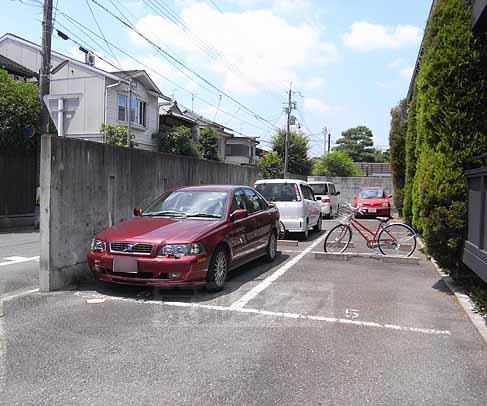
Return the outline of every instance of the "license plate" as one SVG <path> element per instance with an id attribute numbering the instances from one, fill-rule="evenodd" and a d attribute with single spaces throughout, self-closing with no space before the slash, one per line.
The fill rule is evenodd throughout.
<path id="1" fill-rule="evenodd" d="M 137 259 L 133 258 L 126 257 L 120 256 L 115 256 L 113 259 L 113 272 L 120 273 L 127 273 L 134 274 L 138 272 L 138 266 Z"/>
<path id="2" fill-rule="evenodd" d="M 368 211 L 370 213 L 376 213 L 377 211 L 377 209 L 375 208 L 369 208 Z"/>

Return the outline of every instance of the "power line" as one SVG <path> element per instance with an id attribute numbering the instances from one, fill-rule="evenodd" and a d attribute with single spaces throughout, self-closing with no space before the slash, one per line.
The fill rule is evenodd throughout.
<path id="1" fill-rule="evenodd" d="M 127 23 L 114 14 L 104 6 L 100 4 L 97 0 L 90 0 L 124 25 L 138 35 L 155 48 L 179 65 L 190 72 L 202 81 L 238 105 L 251 114 L 257 119 L 266 123 L 272 127 L 273 125 L 272 123 L 260 115 L 243 104 L 232 96 L 227 93 L 219 88 L 201 75 L 160 47 L 135 28 L 131 26 Z"/>
<path id="2" fill-rule="evenodd" d="M 240 76 L 256 87 L 261 87 L 263 91 L 272 97 L 278 98 L 280 101 L 280 96 L 270 90 L 265 86 L 257 82 L 242 72 L 236 64 L 231 61 L 219 50 L 212 45 L 208 43 L 200 37 L 166 4 L 162 1 L 158 0 L 143 0 L 145 4 L 162 17 L 167 19 L 189 37 L 192 41 L 201 51 L 205 53 L 213 59 L 222 61 L 228 69 Z"/>
<path id="3" fill-rule="evenodd" d="M 222 14 L 223 14 L 223 12 L 220 8 L 215 2 L 214 0 L 208 0 L 214 8 Z"/>
<path id="4" fill-rule="evenodd" d="M 95 22 L 95 23 L 99 30 L 101 35 L 103 38 L 109 49 L 111 54 L 114 58 L 118 65 L 121 65 L 115 54 L 110 46 L 102 29 L 98 22 L 91 6 L 88 0 L 85 0 L 85 2 L 90 11 L 91 14 Z"/>

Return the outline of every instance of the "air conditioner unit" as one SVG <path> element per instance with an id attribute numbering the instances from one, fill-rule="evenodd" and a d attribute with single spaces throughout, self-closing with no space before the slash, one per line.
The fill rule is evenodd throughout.
<path id="1" fill-rule="evenodd" d="M 85 63 L 90 66 L 95 66 L 95 55 L 93 53 L 89 52 L 85 54 Z"/>

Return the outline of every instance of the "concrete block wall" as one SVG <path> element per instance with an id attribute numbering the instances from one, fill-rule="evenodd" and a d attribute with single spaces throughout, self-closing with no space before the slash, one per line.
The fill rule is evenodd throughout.
<path id="1" fill-rule="evenodd" d="M 340 191 L 340 197 L 342 202 L 348 202 L 353 204 L 353 199 L 360 189 L 366 187 L 383 187 L 387 193 L 392 194 L 393 190 L 392 177 L 338 177 L 316 176 L 309 176 L 307 181 L 316 181 L 333 182 L 336 186 L 337 191 Z"/>
<path id="2" fill-rule="evenodd" d="M 90 242 L 95 233 L 111 225 L 132 218 L 134 207 L 144 207 L 164 191 L 179 186 L 206 184 L 232 184 L 253 185 L 260 175 L 256 168 L 201 160 L 187 157 L 162 154 L 155 152 L 115 147 L 94 142 L 43 135 L 41 157 L 41 217 L 40 222 L 41 254 L 40 287 L 42 291 L 63 289 L 89 276 L 86 264 L 86 256 Z"/>

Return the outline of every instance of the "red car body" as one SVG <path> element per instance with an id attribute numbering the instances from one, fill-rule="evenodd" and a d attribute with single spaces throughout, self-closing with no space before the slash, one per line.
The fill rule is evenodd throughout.
<path id="1" fill-rule="evenodd" d="M 279 211 L 273 206 L 268 204 L 255 190 L 245 186 L 202 186 L 177 189 L 177 191 L 214 191 L 227 193 L 227 206 L 221 219 L 197 218 L 172 218 L 160 216 L 149 217 L 139 216 L 111 227 L 98 233 L 95 238 L 106 243 L 106 250 L 101 252 L 91 249 L 87 256 L 89 266 L 97 280 L 114 283 L 122 284 L 164 287 L 182 286 L 193 287 L 207 284 L 208 268 L 213 254 L 218 246 L 226 250 L 229 261 L 229 269 L 235 268 L 247 262 L 264 255 L 270 240 L 271 233 L 277 234 L 279 227 Z M 233 214 L 239 214 L 234 217 L 231 212 L 235 191 L 249 189 L 258 195 L 265 203 L 265 208 L 258 210 L 234 210 Z M 204 248 L 203 254 L 178 257 L 161 255 L 161 248 L 170 244 L 201 244 Z M 124 261 L 136 267 L 133 273 L 114 272 L 113 261 Z M 130 245 L 136 252 L 122 252 Z M 246 201 L 247 209 L 250 203 Z"/>
<path id="2" fill-rule="evenodd" d="M 354 198 L 354 207 L 361 207 L 361 213 L 357 213 L 357 215 L 364 216 L 371 216 L 375 217 L 379 216 L 386 217 L 391 217 L 391 202 L 390 200 L 391 196 L 386 193 L 382 187 L 368 187 L 360 190 L 358 194 Z"/>

